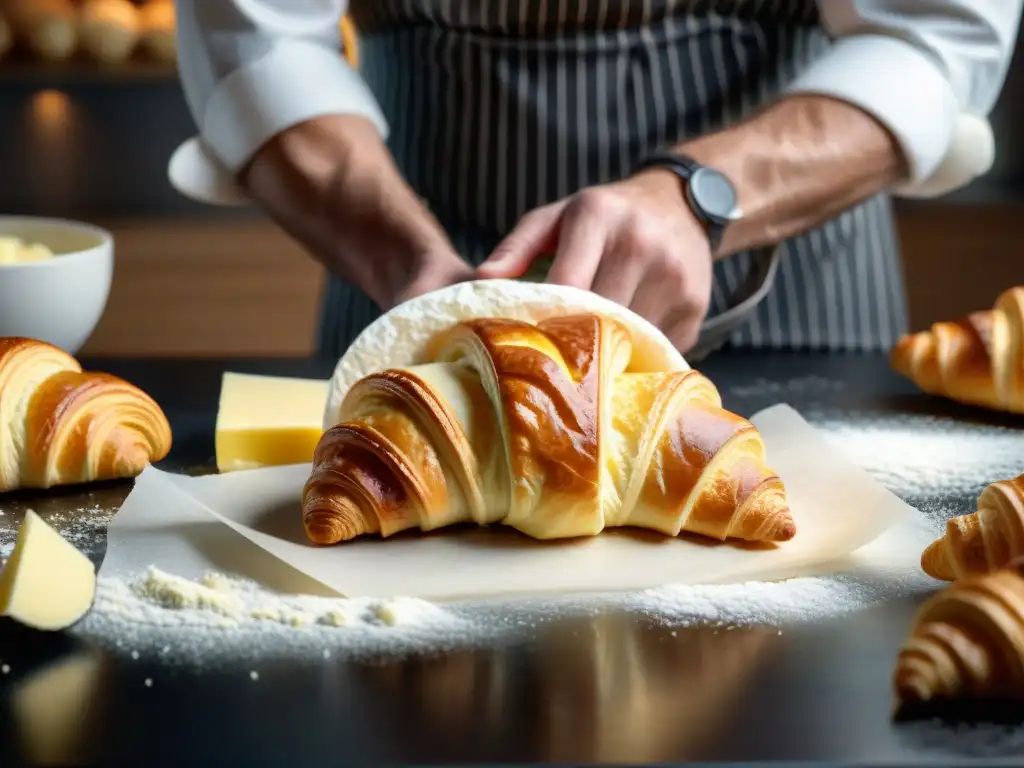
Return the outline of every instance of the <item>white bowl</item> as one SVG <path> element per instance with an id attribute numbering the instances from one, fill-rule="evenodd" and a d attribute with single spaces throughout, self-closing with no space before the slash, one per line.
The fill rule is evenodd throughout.
<path id="1" fill-rule="evenodd" d="M 56 256 L 51 259 L 13 265 L 0 265 L 0 337 L 19 336 L 46 341 L 72 354 L 77 353 L 89 338 L 105 311 L 112 282 L 114 255 L 113 237 L 109 232 L 88 224 L 58 219 L 27 217 L 0 216 L 0 236 L 17 237 L 29 243 L 46 245 Z"/>

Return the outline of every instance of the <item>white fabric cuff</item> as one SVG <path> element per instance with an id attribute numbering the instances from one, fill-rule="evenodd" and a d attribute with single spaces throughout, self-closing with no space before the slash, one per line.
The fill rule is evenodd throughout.
<path id="1" fill-rule="evenodd" d="M 882 35 L 858 35 L 840 39 L 818 60 L 793 81 L 787 88 L 788 93 L 814 93 L 831 96 L 859 107 L 873 116 L 890 130 L 900 145 L 909 165 L 911 186 L 926 180 L 936 171 L 950 150 L 959 110 L 955 94 L 939 66 L 929 57 L 902 40 Z"/>
<path id="2" fill-rule="evenodd" d="M 383 138 L 387 139 L 388 125 L 374 97 L 361 77 L 349 66 L 340 53 L 310 42 L 288 40 L 275 43 L 268 55 L 233 72 L 218 84 L 206 106 L 201 127 L 203 143 L 230 173 L 237 174 L 266 142 L 283 131 L 312 118 L 334 114 L 360 115 L 370 120 Z"/>

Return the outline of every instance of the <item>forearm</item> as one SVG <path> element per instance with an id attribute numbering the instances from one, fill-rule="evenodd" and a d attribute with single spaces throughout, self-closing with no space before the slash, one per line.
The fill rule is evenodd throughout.
<path id="1" fill-rule="evenodd" d="M 727 175 L 737 189 L 742 218 L 727 227 L 718 256 L 775 243 L 816 226 L 861 201 L 903 179 L 908 170 L 897 141 L 879 121 L 858 108 L 831 97 L 801 94 L 787 97 L 745 121 L 727 129 L 679 145 L 678 150 Z"/>
<path id="2" fill-rule="evenodd" d="M 386 308 L 420 262 L 426 255 L 449 249 L 445 233 L 403 179 L 374 126 L 363 118 L 348 116 L 329 116 L 308 121 L 278 135 L 262 148 L 241 175 L 241 181 L 250 197 L 333 273 L 365 290 L 379 305 Z"/>
<path id="3" fill-rule="evenodd" d="M 731 176 L 738 187 L 744 219 L 729 228 L 723 243 L 723 254 L 778 241 L 814 226 L 876 192 L 891 186 L 894 193 L 916 195 L 927 189 L 950 190 L 968 183 L 991 166 L 991 154 L 978 145 L 978 138 L 960 130 L 963 116 L 986 117 L 1000 93 L 1020 22 L 1022 1 L 931 0 L 919 3 L 892 0 L 818 0 L 821 24 L 834 41 L 830 48 L 786 86 L 787 97 L 738 126 L 685 145 L 682 149 Z"/>

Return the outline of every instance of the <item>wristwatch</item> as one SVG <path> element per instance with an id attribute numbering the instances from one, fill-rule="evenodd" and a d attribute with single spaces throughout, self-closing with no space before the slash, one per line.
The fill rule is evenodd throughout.
<path id="1" fill-rule="evenodd" d="M 646 156 L 637 168 L 637 172 L 655 167 L 659 167 L 673 172 L 682 180 L 683 194 L 695 216 L 704 227 L 712 252 L 717 250 L 727 225 L 741 218 L 737 194 L 734 186 L 724 174 L 687 156 L 672 152 L 662 151 Z"/>

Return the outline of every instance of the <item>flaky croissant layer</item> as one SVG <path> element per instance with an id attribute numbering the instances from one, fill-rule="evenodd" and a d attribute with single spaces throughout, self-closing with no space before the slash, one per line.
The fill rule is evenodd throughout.
<path id="1" fill-rule="evenodd" d="M 149 463 L 163 459 L 171 448 L 171 429 L 163 412 L 149 396 L 129 383 L 105 373 L 83 372 L 76 358 L 51 345 L 30 338 L 0 337 L 0 492 L 24 488 L 42 489 L 63 485 L 137 476 Z"/>
<path id="2" fill-rule="evenodd" d="M 1011 288 L 1001 294 L 992 310 L 973 313 L 955 321 L 935 323 L 929 330 L 907 335 L 900 339 L 891 352 L 890 363 L 894 370 L 908 378 L 925 392 L 946 397 L 959 402 L 1005 412 L 1024 413 L 1024 286 Z"/>
<path id="3" fill-rule="evenodd" d="M 1024 699 L 1024 561 L 1018 559 L 1006 567 L 981 576 L 972 576 L 953 583 L 922 606 L 910 635 L 899 652 L 894 676 L 894 687 L 899 705 L 962 699 Z"/>
<path id="4" fill-rule="evenodd" d="M 995 482 L 988 485 L 979 496 L 975 512 L 948 520 L 945 534 L 926 548 L 921 558 L 921 568 L 933 578 L 947 581 L 990 572 L 1005 567 L 1011 560 L 1024 555 L 1024 474 L 1014 479 Z"/>
<path id="5" fill-rule="evenodd" d="M 341 423 L 323 434 L 303 496 L 303 518 L 308 535 L 315 543 L 332 544 L 366 534 L 389 536 L 407 529 L 431 530 L 459 523 L 504 524 L 540 540 L 592 536 L 609 527 L 638 526 L 673 536 L 685 531 L 723 540 L 786 541 L 796 534 L 782 482 L 766 465 L 764 440 L 750 422 L 722 409 L 719 393 L 707 378 L 693 370 L 664 373 L 630 372 L 632 345 L 628 332 L 618 323 L 596 314 L 549 319 L 537 325 L 494 318 L 461 323 L 434 341 L 428 363 L 369 375 L 352 386 L 341 406 Z"/>

